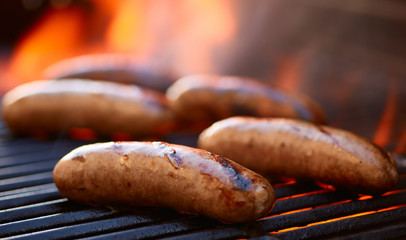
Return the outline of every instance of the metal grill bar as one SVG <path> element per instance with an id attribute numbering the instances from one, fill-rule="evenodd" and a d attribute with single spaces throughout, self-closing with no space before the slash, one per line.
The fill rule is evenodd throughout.
<path id="1" fill-rule="evenodd" d="M 52 182 L 52 172 L 42 172 L 44 173 L 39 173 L 11 178 L 0 180 L 0 191 L 6 191 L 19 188 L 23 188 L 25 187 L 38 185 Z"/>
<path id="2" fill-rule="evenodd" d="M 353 232 L 357 230 L 368 228 L 373 228 L 381 226 L 387 224 L 399 221 L 406 221 L 406 207 L 401 208 L 382 212 L 371 215 L 360 216 L 349 219 L 345 219 L 334 222 L 325 223 L 322 225 L 317 225 L 309 227 L 302 229 L 291 231 L 279 234 L 276 235 L 283 239 L 313 239 L 323 237 L 331 236 L 338 233 L 343 232 Z"/>
<path id="3" fill-rule="evenodd" d="M 53 187 L 56 189 L 55 184 L 51 183 L 47 184 L 46 184 L 29 187 L 24 188 L 20 189 L 16 189 L 4 192 L 1 192 L 0 195 L 1 198 L 10 196 L 24 193 L 29 192 L 37 191 L 48 188 Z"/>
<path id="4" fill-rule="evenodd" d="M 74 147 L 80 144 L 74 144 L 70 141 L 61 140 L 55 141 L 34 141 L 33 139 L 20 138 L 16 139 L 13 139 L 10 141 L 5 142 L 0 140 L 0 155 L 2 164 L 2 168 L 7 156 L 14 157 L 12 158 L 18 157 L 20 161 L 25 161 L 27 162 L 32 161 L 30 157 L 27 160 L 27 156 L 34 155 L 38 155 L 41 160 L 45 155 L 50 152 L 55 154 L 56 153 L 61 152 L 61 148 L 68 148 L 72 149 Z M 16 164 L 16 161 L 11 161 L 10 164 Z M 20 156 L 24 154 L 26 156 Z"/>
<path id="5" fill-rule="evenodd" d="M 19 138 L 6 140 L 0 136 L 0 236 L 12 239 L 70 239 L 74 238 L 101 239 L 149 239 L 154 238 L 179 239 L 223 239 L 246 238 L 269 239 L 273 236 L 283 239 L 309 239 L 343 237 L 354 238 L 368 236 L 397 237 L 406 236 L 405 223 L 405 205 L 394 209 L 389 208 L 406 203 L 406 166 L 404 158 L 399 157 L 401 178 L 394 191 L 384 196 L 363 200 L 357 195 L 342 191 L 325 190 L 310 182 L 294 182 L 276 185 L 275 192 L 278 199 L 271 213 L 265 218 L 254 222 L 242 224 L 226 224 L 200 216 L 181 214 L 166 208 L 143 207 L 117 211 L 106 208 L 96 208 L 74 203 L 61 197 L 52 180 L 52 170 L 57 161 L 72 149 L 88 142 L 65 139 L 61 140 L 43 141 Z M 363 216 L 352 216 L 352 214 L 369 213 Z M 390 235 L 384 234 L 394 230 L 397 232 Z M 286 232 L 276 232 L 286 228 Z M 377 226 L 383 227 L 377 230 Z M 288 229 L 297 227 L 300 229 Z M 329 222 L 322 221 L 336 220 Z"/>
<path id="6" fill-rule="evenodd" d="M 206 219 L 202 217 L 186 217 L 188 218 L 179 219 L 169 222 L 165 222 L 158 225 L 147 226 L 129 230 L 118 232 L 120 233 L 113 233 L 91 237 L 84 239 L 107 239 L 105 240 L 113 239 L 117 239 L 152 238 L 156 238 L 164 235 L 177 234 L 187 231 L 195 230 L 209 227 L 212 228 L 218 226 L 220 223 Z"/>
<path id="7" fill-rule="evenodd" d="M 275 194 L 277 198 L 282 198 L 289 197 L 293 195 L 296 195 L 306 193 L 313 192 L 321 190 L 321 188 L 311 183 L 304 184 L 299 182 L 292 185 L 283 186 L 281 187 L 275 188 Z"/>
<path id="8" fill-rule="evenodd" d="M 9 209 L 1 211 L 0 218 L 0 223 L 5 223 L 15 221 L 32 218 L 43 216 L 50 214 L 72 211 L 80 209 L 83 209 L 83 206 L 78 205 L 74 203 L 70 202 L 65 199 L 60 199 L 47 202 L 43 202 L 31 205 L 23 206 Z"/>
<path id="9" fill-rule="evenodd" d="M 233 225 L 227 225 L 220 228 L 207 230 L 175 237 L 169 239 L 214 239 L 227 238 L 252 237 L 252 232 L 263 232 L 270 232 L 293 227 L 304 226 L 313 223 L 346 216 L 369 211 L 373 211 L 396 205 L 405 204 L 406 192 L 398 194 L 379 198 L 377 198 L 361 201 L 354 201 L 347 203 L 301 211 L 285 215 L 277 216 L 272 217 L 272 212 L 270 217 L 257 221 L 255 225 L 255 231 L 249 228 L 244 229 L 244 227 L 239 224 Z M 213 237 L 214 236 L 223 236 L 219 238 Z M 296 239 L 288 237 L 285 239 Z M 402 217 L 403 216 L 399 216 L 401 221 Z"/>
<path id="10" fill-rule="evenodd" d="M 36 232 L 15 237 L 15 239 L 59 239 L 67 237 L 74 238 L 83 237 L 96 234 L 102 234 L 107 232 L 116 231 L 143 226 L 146 224 L 159 224 L 160 227 L 168 226 L 160 222 L 176 218 L 186 218 L 175 212 L 164 209 L 159 210 L 157 209 L 149 209 L 140 213 L 131 214 L 131 211 L 126 213 L 118 214 L 118 212 L 114 212 L 104 209 L 105 210 L 100 209 L 102 214 L 98 213 L 97 218 L 102 218 L 97 221 L 91 221 L 95 219 L 95 213 L 84 216 L 81 216 L 84 223 L 76 222 L 72 222 L 73 224 L 66 226 Z M 193 224 L 193 220 L 185 220 L 189 225 Z M 72 213 L 75 216 L 84 211 Z M 152 228 L 150 234 L 155 233 Z M 186 219 L 190 219 L 189 215 Z M 103 219 L 103 218 L 108 217 L 110 218 Z"/>
<path id="11" fill-rule="evenodd" d="M 0 177 L 3 179 L 12 178 L 26 175 L 38 173 L 39 172 L 52 171 L 55 164 L 56 164 L 57 159 L 55 156 L 54 160 L 37 162 L 28 164 L 15 166 L 4 168 L 0 170 Z"/>
<path id="12" fill-rule="evenodd" d="M 2 197 L 0 197 L 0 209 L 14 208 L 14 207 L 27 205 L 36 203 L 41 202 L 53 200 L 61 198 L 61 196 L 59 192 L 55 187 L 51 188 L 46 188 L 34 191 L 30 191 Z"/>
<path id="13" fill-rule="evenodd" d="M 50 229 L 39 232 L 30 233 L 14 237 L 13 239 L 27 239 L 31 240 L 56 239 L 77 238 L 85 235 L 94 234 L 98 234 L 109 231 L 116 231 L 118 230 L 136 226 L 142 224 L 151 223 L 155 220 L 148 217 L 131 215 L 129 216 L 114 217 L 96 222 L 90 222 L 77 225 L 73 225 Z"/>
<path id="14" fill-rule="evenodd" d="M 7 156 L 0 156 L 0 167 L 3 168 L 23 165 L 32 163 L 41 162 L 48 160 L 53 160 L 57 159 L 65 154 L 72 150 L 76 146 L 64 146 L 56 147 L 48 146 L 44 149 L 38 148 L 39 147 L 34 148 L 32 152 L 23 152 L 18 154 L 13 152 L 15 151 L 9 149 L 5 150 L 0 149 L 0 153 Z M 26 146 L 22 146 L 23 150 Z M 5 178 L 1 174 L 0 177 Z M 15 149 L 16 152 L 19 149 Z"/>
<path id="15" fill-rule="evenodd" d="M 341 202 L 347 200 L 355 199 L 358 197 L 348 193 L 338 192 L 328 192 L 324 193 L 313 195 L 297 198 L 282 200 L 276 202 L 274 207 L 271 213 L 273 215 L 285 213 L 291 211 L 322 205 L 327 204 L 333 204 L 337 202 Z"/>
<path id="16" fill-rule="evenodd" d="M 404 221 L 402 222 L 397 223 L 393 223 L 390 225 L 385 227 L 381 225 L 370 231 L 352 234 L 347 236 L 334 238 L 333 239 L 349 240 L 364 239 L 384 240 L 385 239 L 402 239 L 402 237 L 406 236 L 406 222 Z"/>
<path id="17" fill-rule="evenodd" d="M 51 215 L 35 218 L 13 222 L 2 225 L 2 232 L 0 233 L 0 237 L 10 236 L 43 230 L 49 228 L 54 228 L 66 225 L 77 224 L 86 221 L 90 221 L 114 216 L 113 212 L 109 212 L 104 209 L 87 209 L 83 210 L 65 213 L 59 213 Z"/>

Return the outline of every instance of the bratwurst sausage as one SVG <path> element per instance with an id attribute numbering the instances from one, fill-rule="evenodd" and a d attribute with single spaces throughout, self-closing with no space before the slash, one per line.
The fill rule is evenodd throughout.
<path id="1" fill-rule="evenodd" d="M 243 222 L 255 220 L 266 215 L 271 209 L 275 200 L 273 189 L 269 183 L 260 175 L 249 170 L 223 157 L 199 149 L 160 142 L 110 142 L 82 146 L 74 150 L 61 159 L 54 168 L 53 177 L 56 185 L 63 196 L 75 201 L 93 205 L 155 205 L 169 207 L 184 212 L 200 214 L 226 222 Z"/>
<path id="2" fill-rule="evenodd" d="M 83 79 L 102 80 L 121 83 L 135 84 L 139 86 L 156 90 L 164 93 L 165 91 L 173 81 L 168 72 L 156 66 L 149 66 L 141 65 L 138 59 L 131 55 L 127 54 L 90 54 L 88 55 L 83 55 L 63 60 L 55 63 L 47 68 L 42 75 L 42 79 L 74 79 L 78 78 Z"/>
<path id="3" fill-rule="evenodd" d="M 287 119 L 264 119 L 244 117 L 234 117 L 215 123 L 199 135 L 198 147 L 226 157 L 235 161 L 248 168 L 260 173 L 298 178 L 312 179 L 320 182 L 347 188 L 361 193 L 372 194 L 385 192 L 395 185 L 399 179 L 396 163 L 389 153 L 367 140 L 347 131 L 325 126 L 317 125 L 299 120 Z"/>
<path id="4" fill-rule="evenodd" d="M 294 118 L 302 119 L 313 122 L 321 123 L 325 122 L 325 115 L 317 103 L 304 96 L 289 93 L 280 89 L 270 87 L 257 80 L 245 77 L 213 75 L 189 75 L 178 80 L 168 88 L 166 93 L 171 105 L 178 117 L 186 122 L 195 122 L 204 121 L 212 123 L 225 118 L 233 116 L 279 117 Z"/>
<path id="5" fill-rule="evenodd" d="M 91 128 L 101 135 L 110 135 L 116 132 L 127 133 L 136 136 L 159 136 L 168 132 L 173 124 L 173 114 L 168 106 L 166 97 L 160 93 L 133 85 L 108 82 L 74 79 L 67 80 L 40 80 L 21 85 L 4 95 L 2 111 L 4 119 L 10 128 L 17 133 L 30 133 L 41 131 L 52 133 L 58 133 L 66 131 L 73 127 L 80 128 Z"/>

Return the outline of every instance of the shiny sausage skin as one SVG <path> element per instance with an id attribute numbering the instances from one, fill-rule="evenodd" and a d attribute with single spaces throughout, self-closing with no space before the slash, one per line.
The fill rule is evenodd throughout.
<path id="1" fill-rule="evenodd" d="M 92 205 L 134 205 L 138 206 L 153 205 L 168 207 L 184 212 L 200 214 L 226 222 L 243 222 L 255 220 L 266 215 L 271 209 L 275 200 L 273 189 L 269 183 L 260 175 L 249 170 L 223 157 L 199 149 L 160 142 L 109 142 L 82 146 L 74 150 L 61 159 L 54 168 L 53 177 L 56 185 L 62 195 L 74 201 Z"/>
<path id="2" fill-rule="evenodd" d="M 43 131 L 49 133 L 56 133 L 67 132 L 71 127 L 82 128 L 89 128 L 101 135 L 110 135 L 116 132 L 125 133 L 138 137 L 160 136 L 171 130 L 174 115 L 168 106 L 166 97 L 161 93 L 141 88 L 134 85 L 114 83 L 110 82 L 73 79 L 67 80 L 40 80 L 21 85 L 10 91 L 4 96 L 2 110 L 3 117 L 8 126 L 15 132 L 21 134 L 27 134 Z"/>
<path id="3" fill-rule="evenodd" d="M 266 85 L 257 80 L 245 77 L 212 75 L 192 75 L 181 78 L 169 87 L 166 93 L 175 112 L 180 118 L 186 122 L 195 122 L 204 121 L 212 123 L 225 118 L 233 116 L 279 117 L 303 119 L 307 121 L 322 123 L 326 121 L 325 116 L 318 104 L 304 96 L 294 95 Z"/>
<path id="4" fill-rule="evenodd" d="M 128 54 L 109 54 L 96 54 L 82 55 L 57 62 L 47 68 L 42 75 L 42 79 L 72 79 L 79 78 L 83 79 L 102 80 L 121 83 L 133 84 L 163 92 L 166 90 L 173 81 L 169 73 L 165 73 L 164 69 L 160 69 L 156 66 L 145 66 L 140 64 L 139 60 Z"/>
<path id="5" fill-rule="evenodd" d="M 373 194 L 385 192 L 390 189 L 397 183 L 399 176 L 396 163 L 389 153 L 367 140 L 349 132 L 335 128 L 313 124 L 299 120 L 285 119 L 264 119 L 245 117 L 234 117 L 215 123 L 199 135 L 198 147 L 229 158 L 250 169 L 259 173 L 298 178 L 311 179 L 316 181 L 350 189 L 360 193 Z"/>

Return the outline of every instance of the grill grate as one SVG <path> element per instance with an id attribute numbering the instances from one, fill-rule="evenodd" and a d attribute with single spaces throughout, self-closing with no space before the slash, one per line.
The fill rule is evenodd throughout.
<path id="1" fill-rule="evenodd" d="M 255 222 L 242 224 L 224 224 L 204 217 L 184 214 L 165 208 L 145 207 L 123 211 L 112 210 L 107 208 L 93 208 L 74 203 L 61 197 L 52 180 L 52 170 L 57 161 L 72 149 L 89 142 L 69 139 L 61 139 L 49 141 L 41 141 L 29 138 L 10 138 L 4 124 L 0 122 L 0 237 L 12 239 L 75 239 L 79 238 L 96 239 L 146 239 L 150 238 L 185 239 L 229 239 L 242 238 L 265 239 L 316 239 L 320 238 L 369 239 L 395 239 L 406 236 L 406 157 L 397 157 L 401 175 L 400 182 L 394 190 L 379 197 L 360 196 L 345 192 L 323 189 L 312 183 L 294 181 L 276 184 L 275 191 L 278 199 L 271 213 L 266 217 Z M 176 136 L 167 141 L 177 141 L 183 143 L 191 142 L 189 137 Z"/>

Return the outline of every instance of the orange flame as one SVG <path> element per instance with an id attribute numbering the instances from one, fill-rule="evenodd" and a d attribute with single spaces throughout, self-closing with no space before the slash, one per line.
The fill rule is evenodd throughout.
<path id="1" fill-rule="evenodd" d="M 13 77 L 12 81 L 19 83 L 36 80 L 41 76 L 42 71 L 50 65 L 60 60 L 83 54 L 112 52 L 129 53 L 141 60 L 153 63 L 164 64 L 175 74 L 179 76 L 187 74 L 202 72 L 211 72 L 215 70 L 213 65 L 216 48 L 229 42 L 234 36 L 236 27 L 235 25 L 233 0 L 220 1 L 210 0 L 180 0 L 175 2 L 157 1 L 125 0 L 117 2 L 106 0 L 89 1 L 92 6 L 85 9 L 81 6 L 73 4 L 61 9 L 50 9 L 21 40 L 12 57 L 10 67 L 10 73 Z"/>
<path id="2" fill-rule="evenodd" d="M 394 150 L 395 153 L 400 154 L 405 154 L 406 152 L 406 125 L 404 125 L 403 131 L 398 144 Z"/>
<path id="3" fill-rule="evenodd" d="M 121 2 L 121 4 L 115 6 L 115 12 L 113 15 L 110 23 L 106 30 L 106 47 L 114 51 L 125 52 L 130 51 L 137 52 L 139 55 L 141 51 L 145 50 L 145 46 L 148 42 L 146 41 L 147 35 L 147 28 L 143 20 L 147 18 L 147 14 L 146 10 L 148 7 L 144 1 L 130 1 L 126 0 Z"/>
<path id="4" fill-rule="evenodd" d="M 227 44 L 234 37 L 236 30 L 236 25 L 233 12 L 233 1 L 229 0 L 224 1 L 208 0 L 195 0 L 193 1 L 185 0 L 175 2 L 178 4 L 168 3 L 165 10 L 171 12 L 170 18 L 172 31 L 165 31 L 165 34 L 155 33 L 155 41 L 162 41 L 166 42 L 156 49 L 155 55 L 171 64 L 174 71 L 181 75 L 206 72 L 210 73 L 215 71 L 213 63 L 215 60 L 215 50 L 221 46 Z M 159 25 L 163 28 L 162 21 L 168 21 L 168 19 L 161 19 Z"/>
<path id="5" fill-rule="evenodd" d="M 397 85 L 395 81 L 389 81 L 389 90 L 387 102 L 379 123 L 372 141 L 381 146 L 384 146 L 389 143 L 389 142 L 391 138 L 391 126 L 393 126 L 395 119 L 395 115 L 397 107 L 397 97 L 398 99 Z"/>
<path id="6" fill-rule="evenodd" d="M 304 68 L 306 65 L 305 63 L 308 58 L 306 54 L 308 52 L 303 51 L 293 57 L 290 56 L 280 57 L 279 61 L 277 65 L 278 72 L 275 76 L 271 78 L 274 78 L 275 85 L 284 89 L 294 92 L 298 90 L 303 79 L 304 73 Z"/>
<path id="7" fill-rule="evenodd" d="M 52 63 L 66 57 L 73 56 L 77 51 L 79 45 L 84 41 L 82 33 L 84 31 L 83 27 L 83 23 L 85 19 L 84 13 L 78 8 L 71 7 L 62 9 L 54 9 L 46 13 L 42 18 L 26 35 L 15 50 L 10 63 L 10 73 L 13 77 L 13 79 L 19 82 L 23 82 L 35 80 L 39 77 L 42 70 Z"/>

